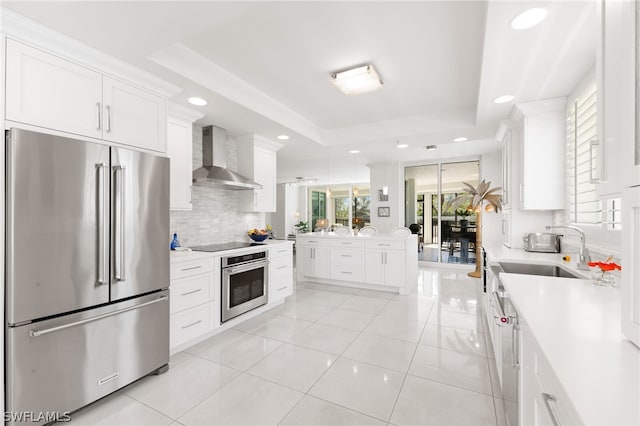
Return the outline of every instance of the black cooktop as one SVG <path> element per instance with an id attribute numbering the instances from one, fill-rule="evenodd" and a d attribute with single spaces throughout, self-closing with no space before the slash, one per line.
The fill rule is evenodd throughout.
<path id="1" fill-rule="evenodd" d="M 234 249 L 245 248 L 255 246 L 265 246 L 265 243 L 245 242 L 228 242 L 230 243 L 215 244 L 191 247 L 192 251 L 211 252 L 215 252 Z"/>

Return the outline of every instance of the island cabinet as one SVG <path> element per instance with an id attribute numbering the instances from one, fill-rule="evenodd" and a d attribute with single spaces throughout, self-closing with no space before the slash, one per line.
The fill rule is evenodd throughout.
<path id="1" fill-rule="evenodd" d="M 417 236 L 400 237 L 388 234 L 382 234 L 375 236 L 344 236 L 331 233 L 310 233 L 296 236 L 297 262 L 297 277 L 300 282 L 307 280 L 330 284 L 386 291 L 405 294 L 417 285 Z"/>
<path id="2" fill-rule="evenodd" d="M 366 258 L 365 265 L 366 272 L 365 277 L 367 283 L 400 287 L 404 283 L 405 261 L 405 253 L 403 241 L 367 241 L 365 245 L 366 248 L 365 253 Z"/>
<path id="3" fill-rule="evenodd" d="M 6 120 L 107 141 L 159 152 L 166 152 L 166 98 L 152 92 L 104 74 L 92 68 L 9 38 L 6 42 Z"/>
<path id="4" fill-rule="evenodd" d="M 319 238 L 303 238 L 297 237 L 296 242 L 297 270 L 299 280 L 304 280 L 305 277 L 312 278 L 326 279 L 330 278 L 330 241 Z"/>

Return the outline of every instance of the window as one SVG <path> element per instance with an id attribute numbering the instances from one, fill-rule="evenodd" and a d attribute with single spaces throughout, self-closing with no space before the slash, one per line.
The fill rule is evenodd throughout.
<path id="1" fill-rule="evenodd" d="M 317 191 L 313 190 L 311 193 L 311 222 L 310 226 L 312 230 L 318 219 L 326 218 L 326 193 L 323 191 Z"/>
<path id="2" fill-rule="evenodd" d="M 568 103 L 567 108 L 566 121 L 567 127 L 566 131 L 567 187 L 567 222 L 572 224 L 600 226 L 602 222 L 602 206 L 596 191 L 596 184 L 592 182 L 593 167 L 598 161 L 598 151 L 591 145 L 597 136 L 597 87 L 595 79 L 580 90 L 574 100 Z"/>
<path id="3" fill-rule="evenodd" d="M 353 214 L 352 221 L 353 227 L 359 229 L 363 227 L 366 224 L 370 223 L 370 195 L 360 196 L 353 197 L 353 203 L 352 210 Z"/>
<path id="4" fill-rule="evenodd" d="M 349 225 L 349 197 L 334 197 L 334 211 L 335 223 L 347 226 Z"/>

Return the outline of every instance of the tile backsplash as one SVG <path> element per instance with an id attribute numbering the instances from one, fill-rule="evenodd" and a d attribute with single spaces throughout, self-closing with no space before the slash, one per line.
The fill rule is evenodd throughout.
<path id="1" fill-rule="evenodd" d="M 193 209 L 189 211 L 170 211 L 170 227 L 166 245 L 169 245 L 172 234 L 177 233 L 181 245 L 185 247 L 198 245 L 224 243 L 235 241 L 250 241 L 247 235 L 248 229 L 255 227 L 260 228 L 264 227 L 265 219 L 265 213 L 251 213 L 238 211 L 237 203 L 238 191 L 220 189 L 203 186 L 192 186 L 192 199 Z M 193 169 L 202 167 L 202 128 L 198 126 L 193 126 Z M 228 137 L 226 148 L 228 167 L 233 170 L 237 170 L 237 142 L 233 139 Z"/>

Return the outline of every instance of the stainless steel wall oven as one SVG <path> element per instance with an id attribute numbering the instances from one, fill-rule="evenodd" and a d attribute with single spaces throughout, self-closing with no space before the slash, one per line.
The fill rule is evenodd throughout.
<path id="1" fill-rule="evenodd" d="M 244 313 L 268 303 L 268 278 L 269 274 L 268 267 L 269 263 L 266 250 L 253 253 L 222 257 L 222 298 L 221 321 L 225 322 Z"/>

